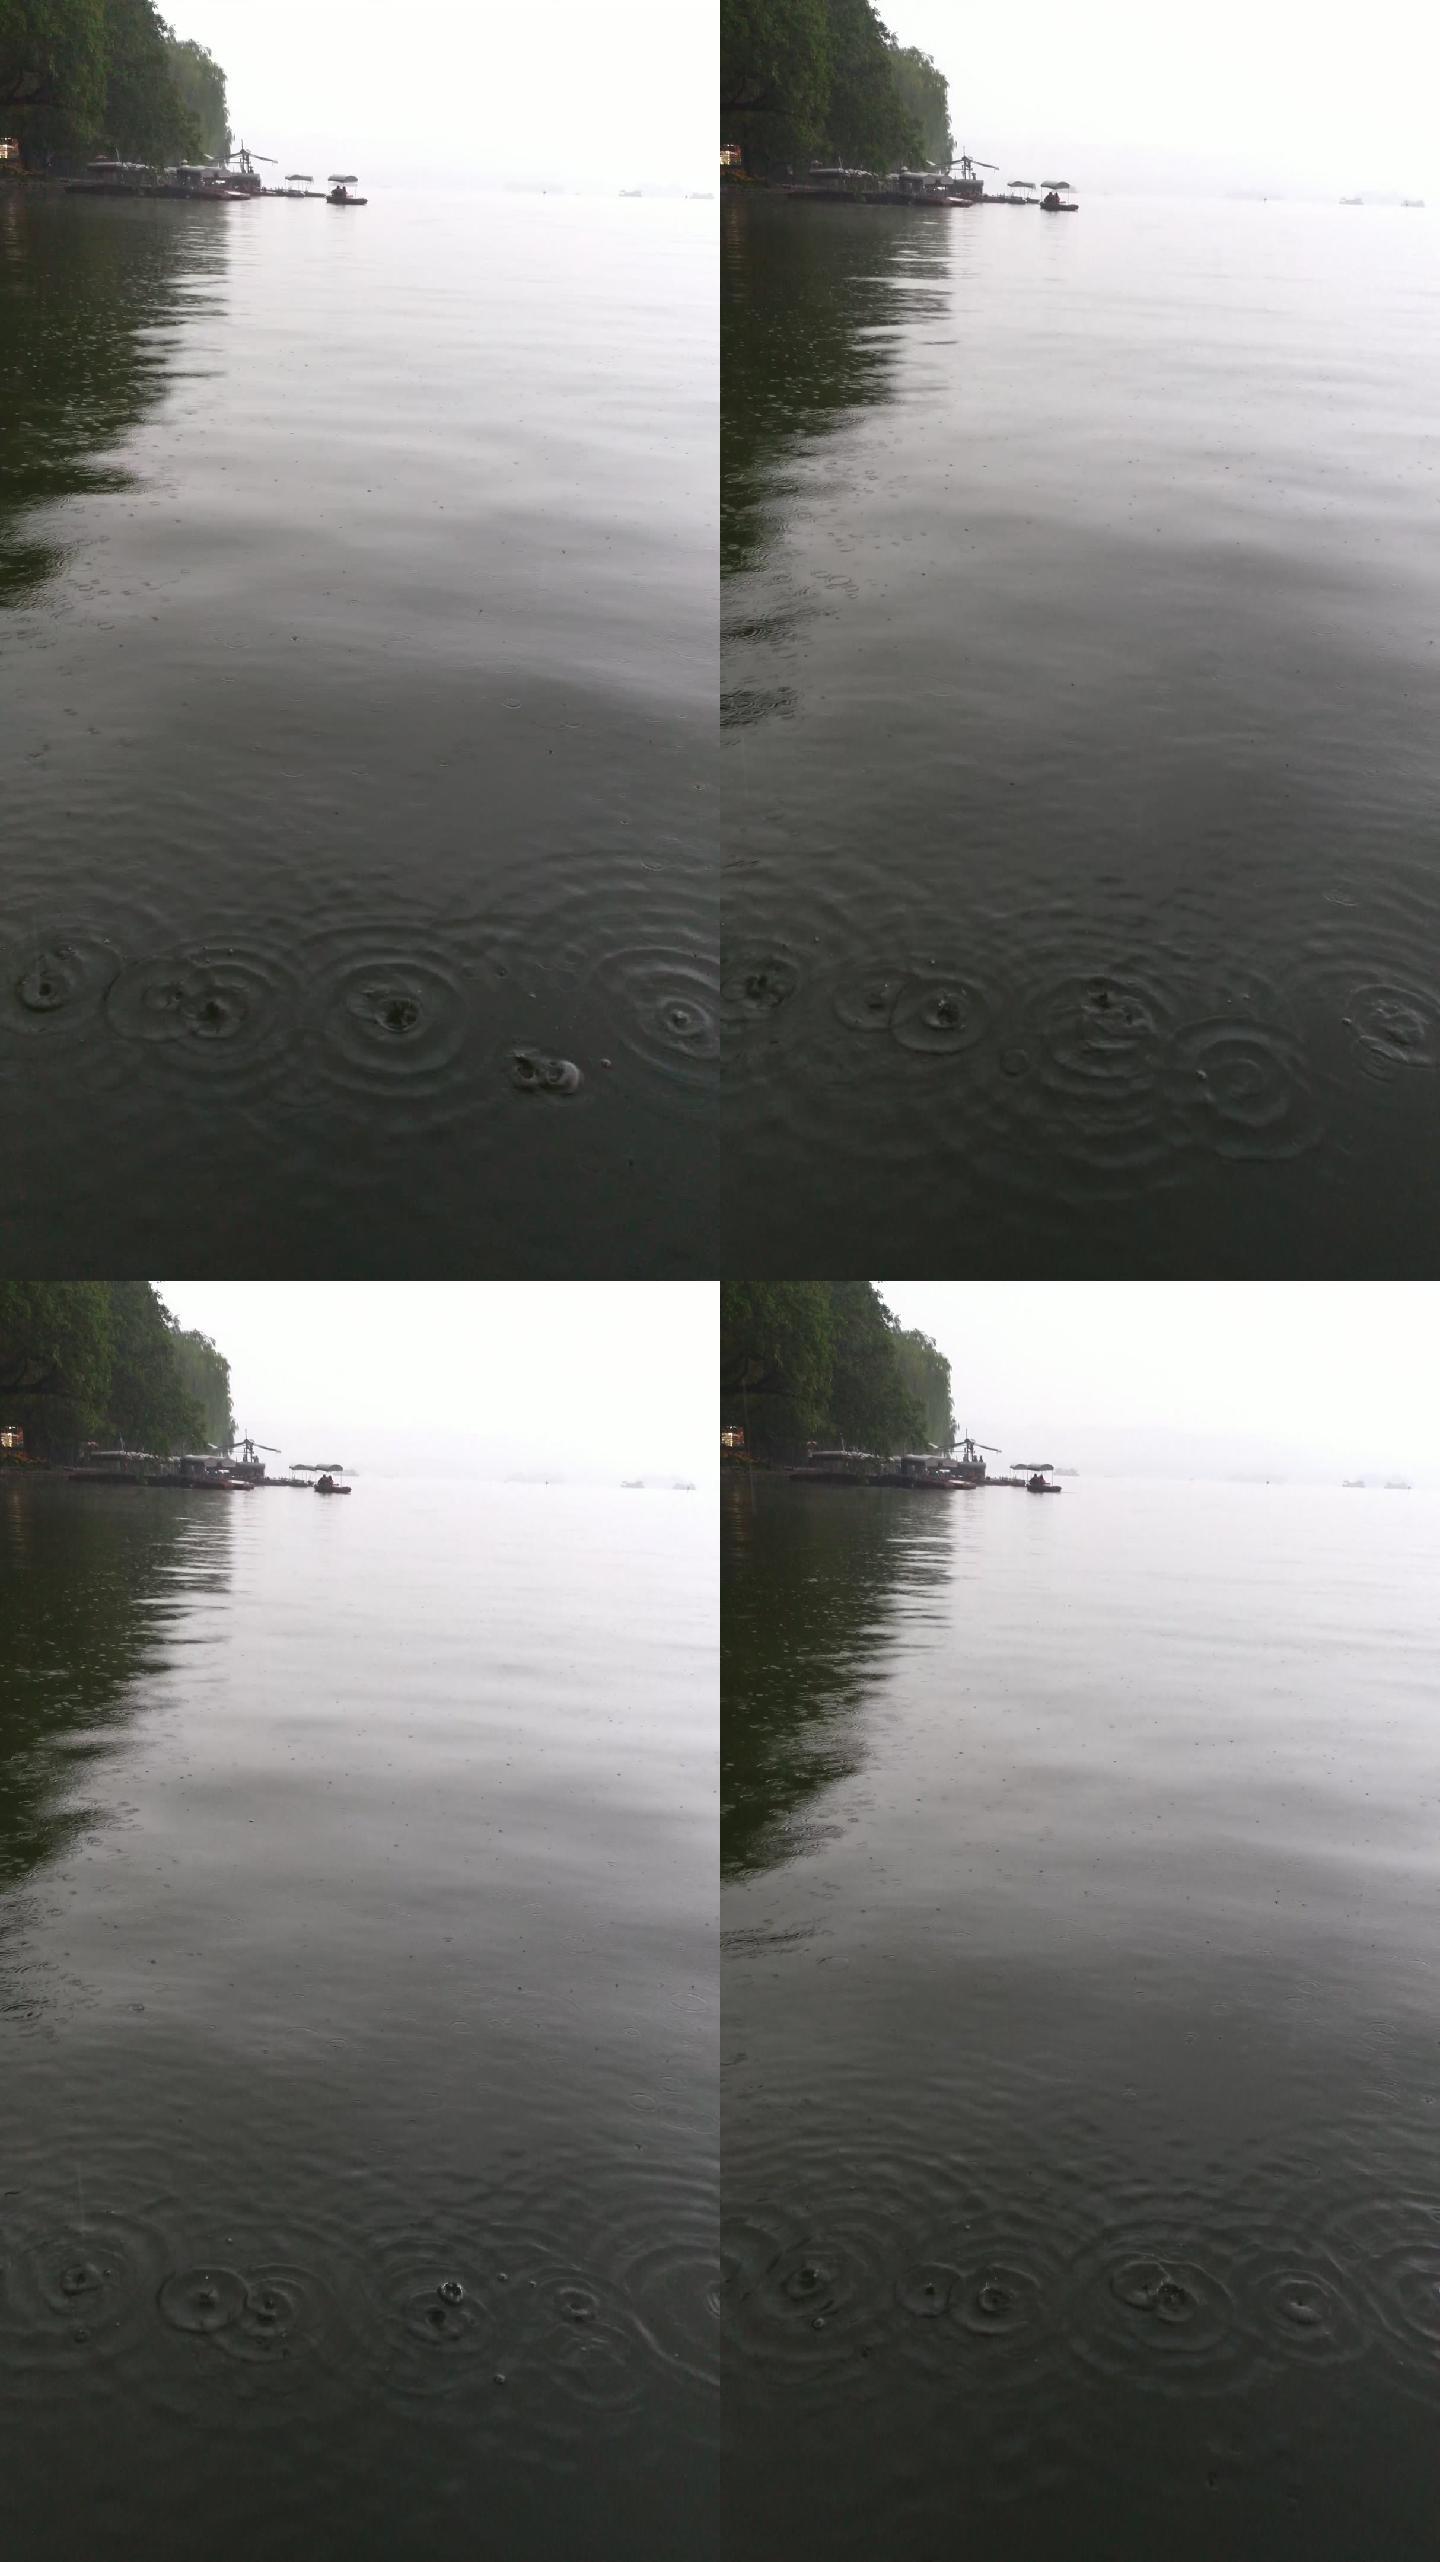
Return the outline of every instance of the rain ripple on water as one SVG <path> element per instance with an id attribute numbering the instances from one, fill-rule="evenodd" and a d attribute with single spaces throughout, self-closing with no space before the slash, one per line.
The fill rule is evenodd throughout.
<path id="1" fill-rule="evenodd" d="M 817 1149 L 842 1139 L 845 1163 L 926 1164 L 980 1181 L 998 1194 L 1120 1199 L 1139 1188 L 1188 1180 L 1207 1160 L 1277 1164 L 1318 1147 L 1326 1126 L 1298 1006 L 1259 968 L 1243 972 L 1154 937 L 1108 946 L 1092 927 L 1058 916 L 983 917 L 946 952 L 942 925 L 911 919 L 880 920 L 866 954 L 840 963 L 804 962 L 784 944 L 740 944 L 728 958 L 723 982 L 726 1072 L 768 1096 L 775 1116 Z M 1426 1054 L 1417 1004 L 1409 1013 L 1397 1006 L 1372 1037 L 1414 1058 Z"/>

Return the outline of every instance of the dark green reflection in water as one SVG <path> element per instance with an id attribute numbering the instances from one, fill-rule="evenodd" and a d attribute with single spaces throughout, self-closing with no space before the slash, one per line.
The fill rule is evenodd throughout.
<path id="1" fill-rule="evenodd" d="M 907 1640 L 913 1635 L 919 1587 L 945 1576 L 944 1555 L 913 1535 L 919 1526 L 910 1503 L 873 1489 L 782 1488 L 728 1483 L 722 1512 L 723 1630 L 722 1872 L 732 1876 L 759 1872 L 816 1845 L 825 1835 L 824 1791 L 861 1770 L 865 1757 L 864 1708 L 897 1638 L 903 1608 Z"/>
<path id="2" fill-rule="evenodd" d="M 1436 732 L 1421 712 L 1433 650 L 1430 274 L 1411 233 L 1357 234 L 1317 208 L 1172 207 L 1138 221 L 1117 207 L 1059 225 L 1016 211 L 928 217 L 762 200 L 727 207 L 725 648 L 726 1062 L 730 1268 L 1390 1275 L 1434 1269 L 1434 1196 L 1415 1171 L 1434 1155 L 1440 1045 L 1440 883 L 1435 858 Z"/>
<path id="3" fill-rule="evenodd" d="M 131 480 L 117 450 L 175 379 L 170 332 L 193 303 L 181 288 L 197 273 L 218 272 L 226 258 L 226 212 L 216 208 L 200 214 L 178 204 L 128 205 L 47 200 L 43 208 L 30 208 L 15 189 L 0 193 L 0 343 L 4 347 L 5 431 L 0 443 L 0 606 L 28 603 L 63 566 L 66 548 L 52 536 L 26 530 L 33 509 L 66 497 L 124 490 Z"/>
<path id="4" fill-rule="evenodd" d="M 724 1920 L 723 2200 L 730 2545 L 750 2562 L 1001 2556 L 1008 2562 L 1256 2562 L 1300 2550 L 1325 2562 L 1426 2549 L 1440 2326 L 1440 2204 L 1434 2176 L 1434 1921 L 1433 1522 L 1356 1519 L 1338 1490 L 1078 1484 L 1054 1505 L 999 1491 L 934 1501 L 759 1479 L 731 1494 L 725 1529 L 727 1839 Z"/>
<path id="5" fill-rule="evenodd" d="M 809 218 L 782 198 L 724 208 L 722 275 L 722 571 L 729 574 L 758 565 L 774 510 L 786 494 L 785 464 L 810 442 L 839 430 L 861 408 L 879 404 L 892 392 L 900 335 L 895 291 L 925 240 L 922 217 L 830 207 L 830 220 Z"/>
<path id="6" fill-rule="evenodd" d="M 705 1671 L 713 1558 L 681 1498 L 643 1524 L 614 1493 L 385 1484 L 334 1507 L 281 1491 L 211 1498 L 0 1480 L 0 2362 L 7 2553 L 118 2562 L 203 2548 L 213 2562 L 384 2562 L 413 2552 L 617 2562 L 715 2553 L 714 1867 L 702 1858 L 715 1767 Z"/>
<path id="7" fill-rule="evenodd" d="M 3 1593 L 5 1671 L 0 1693 L 0 1890 L 64 1855 L 77 1837 L 107 1819 L 103 1766 L 144 1703 L 143 1681 L 164 1669 L 173 1625 L 192 1610 L 196 1591 L 222 1588 L 229 1573 L 230 1519 L 226 1501 L 133 1489 L 82 1490 L 63 1483 L 35 1485 L 0 1478 L 0 1589 Z"/>

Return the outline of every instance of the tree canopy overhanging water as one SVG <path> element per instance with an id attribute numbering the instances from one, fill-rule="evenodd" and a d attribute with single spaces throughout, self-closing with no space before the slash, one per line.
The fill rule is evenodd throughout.
<path id="1" fill-rule="evenodd" d="M 867 0 L 721 0 L 721 141 L 738 146 L 752 175 L 783 165 L 799 166 L 822 151 L 878 171 L 922 160 L 948 168 L 954 148 L 948 117 L 948 83 L 927 54 L 899 44 Z"/>
<path id="2" fill-rule="evenodd" d="M 27 1458 L 72 1457 L 85 1438 L 112 1439 L 155 1451 L 229 1445 L 233 1434 L 228 1362 L 207 1335 L 180 1326 L 150 1282 L 25 1282 L 0 1279 L 0 1429 L 18 1426 Z"/>
<path id="3" fill-rule="evenodd" d="M 726 1282 L 722 1283 L 721 1392 L 723 1425 L 739 1427 L 748 1453 L 759 1458 L 797 1456 L 808 1440 L 847 1443 L 885 1453 L 925 1446 L 949 1450 L 955 1435 L 949 1362 L 928 1336 L 900 1325 L 871 1282 Z"/>
<path id="4" fill-rule="evenodd" d="M 223 158 L 230 150 L 224 73 L 199 41 L 178 38 L 149 0 L 0 0 L 0 113 L 18 132 L 24 160 L 41 163 L 52 155 L 71 156 L 102 145 L 109 153 L 156 162 Z"/>

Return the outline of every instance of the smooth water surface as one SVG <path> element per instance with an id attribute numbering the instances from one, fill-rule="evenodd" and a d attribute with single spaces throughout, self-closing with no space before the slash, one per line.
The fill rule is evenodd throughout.
<path id="1" fill-rule="evenodd" d="M 1072 219 L 998 205 L 936 215 L 761 199 L 725 208 L 725 1108 L 736 1268 L 1082 1273 L 1429 1273 L 1440 1255 L 1440 1208 L 1429 1171 L 1440 1136 L 1440 737 L 1433 715 L 1440 630 L 1440 224 L 1433 212 L 1269 204 L 1086 202 Z"/>
<path id="2" fill-rule="evenodd" d="M 391 2560 L 400 2554 L 593 2555 L 603 2562 L 715 2551 L 716 2248 L 713 1508 L 697 1496 L 361 1480 L 344 1504 L 282 1489 L 214 1496 L 0 1482 L 0 1621 L 6 1665 L 0 1767 L 0 2352 L 7 2550 L 19 2562 L 63 2553 Z"/>
<path id="3" fill-rule="evenodd" d="M 696 1172 L 716 1082 L 715 687 L 713 209 L 699 204 L 376 194 L 344 224 L 324 202 L 130 203 L 11 188 L 0 195 L 0 825 L 0 1244 L 22 1268 L 92 1260 L 101 1235 L 116 1265 L 228 1273 L 711 1272 L 708 1199 Z"/>
<path id="4" fill-rule="evenodd" d="M 1084 2562 L 1420 2553 L 1431 2541 L 1440 2374 L 1440 2224 L 1434 1986 L 1440 1943 L 1437 1496 L 1078 1480 L 1056 1501 L 1003 1489 L 931 1497 L 761 1481 L 727 1499 L 724 1579 L 722 2180 L 731 2538 L 747 2556 L 948 2562 L 959 2552 Z"/>

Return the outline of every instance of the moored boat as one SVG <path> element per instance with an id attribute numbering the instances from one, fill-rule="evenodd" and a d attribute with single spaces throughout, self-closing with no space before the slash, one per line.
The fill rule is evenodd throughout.
<path id="1" fill-rule="evenodd" d="M 248 1481 L 233 1472 L 228 1462 L 208 1452 L 162 1457 L 149 1452 L 86 1447 L 77 1466 L 67 1472 L 70 1482 L 138 1486 L 159 1490 L 208 1491 L 241 1491 Z"/>
<path id="2" fill-rule="evenodd" d="M 78 1465 L 67 1472 L 70 1482 L 139 1486 L 146 1481 L 147 1473 L 158 1464 L 153 1454 L 122 1449 L 102 1449 L 86 1447 Z"/>
<path id="3" fill-rule="evenodd" d="M 793 1481 L 854 1485 L 864 1485 L 878 1464 L 877 1455 L 843 1448 L 826 1450 L 814 1449 L 807 1454 L 806 1461 L 787 1472 Z"/>
<path id="4" fill-rule="evenodd" d="M 953 1493 L 960 1489 L 962 1482 L 949 1464 L 934 1453 L 905 1454 L 870 1476 L 869 1484 L 909 1491 L 936 1493 Z"/>
<path id="5" fill-rule="evenodd" d="M 889 172 L 871 200 L 886 204 L 951 209 L 952 199 L 948 178 L 938 171 L 901 169 Z"/>
<path id="6" fill-rule="evenodd" d="M 154 193 L 157 183 L 156 174 L 148 165 L 113 159 L 101 159 L 89 163 L 82 178 L 67 182 L 66 193 L 135 197 Z"/>
<path id="7" fill-rule="evenodd" d="M 788 182 L 783 191 L 786 196 L 795 199 L 854 202 L 871 200 L 879 183 L 872 172 L 838 165 L 826 166 L 813 165 L 802 180 Z"/>

